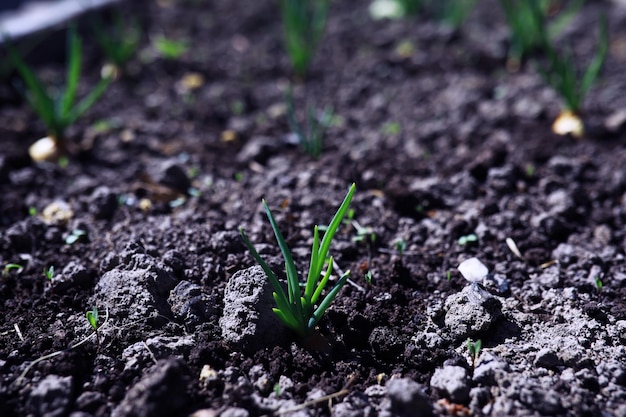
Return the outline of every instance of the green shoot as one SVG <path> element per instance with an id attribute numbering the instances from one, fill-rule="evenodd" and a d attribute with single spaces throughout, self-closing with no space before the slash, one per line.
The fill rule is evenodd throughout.
<path id="1" fill-rule="evenodd" d="M 20 274 L 24 268 L 22 265 L 14 263 L 9 263 L 5 265 L 3 269 L 2 274 L 3 277 L 7 276 L 10 272 L 10 271 L 15 270 L 17 274 Z"/>
<path id="2" fill-rule="evenodd" d="M 469 338 L 467 340 L 467 344 L 468 352 L 472 362 L 472 368 L 475 368 L 476 362 L 479 356 L 482 347 L 482 343 L 481 339 L 478 339 L 478 340 L 474 342 Z"/>
<path id="3" fill-rule="evenodd" d="M 304 124 L 299 123 L 297 120 L 292 88 L 289 88 L 285 96 L 286 102 L 288 123 L 291 129 L 296 136 L 300 147 L 308 154 L 315 158 L 319 158 L 322 154 L 325 135 L 328 128 L 331 124 L 333 115 L 332 109 L 327 106 L 319 116 L 314 106 L 307 105 L 306 110 L 306 120 Z"/>
<path id="4" fill-rule="evenodd" d="M 313 242 L 309 269 L 303 294 L 301 290 L 297 270 L 290 251 L 266 202 L 263 199 L 263 206 L 272 228 L 284 259 L 287 279 L 287 292 L 285 292 L 276 275 L 258 253 L 242 228 L 239 229 L 245 245 L 266 274 L 274 290 L 273 296 L 277 307 L 272 310 L 284 324 L 295 332 L 301 337 L 305 337 L 313 333 L 317 324 L 340 290 L 348 279 L 349 271 L 345 272 L 328 292 L 324 298 L 320 298 L 328 283 L 333 270 L 333 257 L 328 258 L 328 254 L 332 240 L 342 222 L 355 191 L 356 187 L 353 183 L 345 198 L 329 224 L 320 243 L 318 226 L 314 226 Z M 322 271 L 326 264 L 326 272 Z"/>
<path id="5" fill-rule="evenodd" d="M 138 49 L 140 37 L 140 31 L 137 22 L 133 20 L 125 20 L 121 14 L 115 14 L 112 28 L 109 32 L 105 29 L 103 24 L 100 20 L 96 20 L 93 26 L 96 40 L 110 63 L 114 65 L 117 70 L 123 70 Z"/>
<path id="6" fill-rule="evenodd" d="M 573 1 L 568 8 L 560 12 L 552 22 L 548 22 L 548 16 L 553 0 L 500 0 L 500 4 L 504 12 L 510 34 L 510 46 L 508 64 L 510 68 L 517 69 L 524 57 L 535 52 L 544 50 L 546 46 L 575 16 L 583 5 L 584 0 Z"/>
<path id="7" fill-rule="evenodd" d="M 77 242 L 84 236 L 86 236 L 87 233 L 83 230 L 79 229 L 73 229 L 69 235 L 65 238 L 65 242 L 67 245 L 71 245 Z"/>
<path id="8" fill-rule="evenodd" d="M 280 8 L 284 31 L 286 49 L 292 65 L 295 74 L 299 77 L 304 77 L 324 32 L 329 8 L 330 4 L 330 0 L 279 0 Z"/>
<path id="9" fill-rule="evenodd" d="M 477 0 L 374 0 L 371 4 L 369 10 L 371 15 L 374 19 L 389 18 L 394 19 L 415 16 L 422 12 L 426 13 L 442 23 L 450 26 L 455 29 L 460 27 L 463 22 L 474 6 Z"/>
<path id="10" fill-rule="evenodd" d="M 92 310 L 86 312 L 86 317 L 89 323 L 94 330 L 94 331 L 96 335 L 97 343 L 99 346 L 99 340 L 98 327 L 99 329 L 98 322 L 99 320 L 97 307 L 93 306 Z"/>
<path id="11" fill-rule="evenodd" d="M 102 78 L 90 93 L 77 103 L 76 98 L 81 70 L 82 52 L 82 42 L 74 25 L 68 31 L 68 56 L 66 85 L 53 93 L 37 76 L 12 46 L 8 44 L 9 57 L 19 73 L 28 91 L 26 95 L 28 101 L 43 122 L 46 126 L 49 134 L 57 144 L 63 141 L 66 128 L 76 122 L 102 95 L 111 81 L 110 77 Z"/>
<path id="12" fill-rule="evenodd" d="M 52 284 L 55 273 L 55 270 L 53 265 L 52 265 L 46 269 L 45 267 L 43 271 L 43 272 L 46 279 Z"/>
<path id="13" fill-rule="evenodd" d="M 188 51 L 189 47 L 187 42 L 183 40 L 178 40 L 167 38 L 163 36 L 157 36 L 153 41 L 153 46 L 157 51 L 163 58 L 171 60 L 175 60 L 179 58 Z"/>
<path id="14" fill-rule="evenodd" d="M 458 239 L 458 243 L 460 246 L 464 246 L 468 244 L 473 243 L 478 241 L 478 237 L 474 234 L 469 234 L 467 235 L 462 236 Z"/>
<path id="15" fill-rule="evenodd" d="M 402 257 L 407 248 L 407 244 L 405 239 L 401 237 L 397 237 L 392 243 L 394 248 L 398 253 L 401 257 Z"/>
<path id="16" fill-rule="evenodd" d="M 598 276 L 597 275 L 594 279 L 595 284 L 597 289 L 598 294 L 602 294 L 601 293 L 604 285 L 602 279 Z"/>
<path id="17" fill-rule="evenodd" d="M 546 44 L 546 50 L 547 60 L 546 65 L 538 67 L 545 81 L 549 85 L 560 95 L 563 102 L 564 110 L 577 114 L 581 111 L 584 99 L 588 92 L 599 76 L 607 55 L 609 47 L 609 37 L 606 16 L 599 21 L 599 43 L 596 53 L 586 69 L 582 74 L 577 70 L 577 66 L 575 60 L 570 52 L 566 51 L 560 55 L 551 44 Z"/>
<path id="18" fill-rule="evenodd" d="M 365 274 L 364 276 L 367 283 L 367 284 L 371 285 L 372 283 L 373 278 L 373 274 L 371 270 L 368 270 Z"/>

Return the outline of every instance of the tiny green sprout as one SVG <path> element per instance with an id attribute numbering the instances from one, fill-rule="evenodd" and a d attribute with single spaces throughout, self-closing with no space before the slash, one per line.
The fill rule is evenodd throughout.
<path id="1" fill-rule="evenodd" d="M 69 159 L 67 156 L 63 155 L 64 156 L 59 157 L 57 163 L 58 167 L 62 169 L 66 169 L 69 165 Z"/>
<path id="2" fill-rule="evenodd" d="M 171 39 L 164 36 L 156 36 L 153 41 L 153 45 L 154 47 L 162 57 L 171 60 L 175 60 L 179 58 L 188 51 L 189 47 L 187 41 Z"/>
<path id="3" fill-rule="evenodd" d="M 298 143 L 302 150 L 316 159 L 321 156 L 327 129 L 330 127 L 333 117 L 333 112 L 331 107 L 325 107 L 320 114 L 314 106 L 307 103 L 305 110 L 305 119 L 304 123 L 300 123 L 296 115 L 296 111 L 292 88 L 288 87 L 285 97 L 287 113 L 287 120 L 290 128 L 297 138 Z"/>
<path id="4" fill-rule="evenodd" d="M 28 212 L 29 216 L 34 217 L 36 216 L 38 212 L 37 213 L 37 208 L 33 206 L 31 206 L 28 208 Z"/>
<path id="5" fill-rule="evenodd" d="M 599 276 L 595 276 L 594 280 L 598 293 L 601 293 L 604 285 L 602 280 Z"/>
<path id="6" fill-rule="evenodd" d="M 80 229 L 75 229 L 65 238 L 65 242 L 67 245 L 71 245 L 75 243 L 80 240 L 83 236 L 86 236 L 86 232 L 84 230 Z"/>
<path id="7" fill-rule="evenodd" d="M 382 129 L 383 134 L 388 135 L 394 135 L 392 136 L 398 135 L 401 131 L 401 127 L 400 123 L 396 122 L 385 122 L 387 123 L 383 124 Z"/>
<path id="8" fill-rule="evenodd" d="M 527 178 L 531 178 L 535 175 L 536 169 L 535 165 L 531 163 L 527 163 L 525 167 L 525 174 Z"/>
<path id="9" fill-rule="evenodd" d="M 242 182 L 244 178 L 244 174 L 242 172 L 238 172 L 234 174 L 234 178 L 236 182 Z"/>
<path id="10" fill-rule="evenodd" d="M 86 312 L 85 314 L 88 321 L 92 328 L 93 328 L 96 335 L 97 342 L 98 346 L 100 344 L 99 340 L 99 336 L 98 329 L 99 329 L 98 322 L 99 321 L 98 310 L 96 306 L 94 306 L 91 310 Z"/>
<path id="11" fill-rule="evenodd" d="M 47 268 L 44 268 L 43 272 L 46 279 L 51 282 L 52 284 L 55 273 L 55 270 L 53 265 L 52 265 Z"/>
<path id="12" fill-rule="evenodd" d="M 406 250 L 407 244 L 405 239 L 400 237 L 398 237 L 393 241 L 393 245 L 394 249 L 398 252 L 400 256 L 402 256 Z"/>
<path id="13" fill-rule="evenodd" d="M 451 272 L 449 269 L 446 274 L 446 278 L 448 282 L 449 281 L 451 280 Z"/>
<path id="14" fill-rule="evenodd" d="M 368 270 L 365 274 L 364 276 L 367 283 L 367 284 L 371 285 L 372 283 L 373 278 L 373 274 L 371 270 Z"/>
<path id="15" fill-rule="evenodd" d="M 477 242 L 478 238 L 475 234 L 467 234 L 469 235 L 462 236 L 458 239 L 458 243 L 460 246 L 464 246 L 470 243 L 472 243 Z"/>
<path id="16" fill-rule="evenodd" d="M 303 338 L 312 334 L 315 330 L 318 323 L 349 277 L 349 271 L 344 272 L 324 298 L 321 296 L 328 283 L 333 271 L 333 263 L 332 258 L 327 256 L 334 236 L 342 222 L 356 189 L 356 184 L 352 184 L 345 198 L 329 224 L 320 243 L 318 226 L 314 226 L 312 250 L 309 269 L 306 281 L 302 286 L 299 281 L 297 269 L 288 246 L 267 203 L 263 199 L 263 206 L 274 233 L 284 259 L 287 278 L 287 289 L 286 293 L 277 276 L 256 250 L 241 226 L 239 229 L 244 243 L 252 255 L 263 269 L 274 290 L 273 296 L 277 307 L 272 310 L 284 324 Z"/>
<path id="17" fill-rule="evenodd" d="M 475 342 L 468 338 L 467 341 L 467 346 L 469 355 L 472 361 L 472 367 L 475 368 L 476 362 L 479 356 L 482 347 L 482 343 L 481 339 L 476 340 Z"/>
<path id="18" fill-rule="evenodd" d="M 24 268 L 22 265 L 14 263 L 9 263 L 4 266 L 2 274 L 3 277 L 8 275 L 9 274 L 11 270 L 15 270 L 17 274 L 21 273 Z"/>
<path id="19" fill-rule="evenodd" d="M 282 391 L 280 384 L 278 382 L 274 384 L 273 389 L 274 394 L 278 397 L 281 395 Z"/>

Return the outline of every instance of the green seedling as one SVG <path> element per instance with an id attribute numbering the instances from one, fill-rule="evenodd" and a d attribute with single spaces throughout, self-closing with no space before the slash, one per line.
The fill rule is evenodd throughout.
<path id="1" fill-rule="evenodd" d="M 594 282 L 596 286 L 598 294 L 601 294 L 604 285 L 602 279 L 598 276 L 597 275 L 594 279 Z"/>
<path id="2" fill-rule="evenodd" d="M 401 127 L 400 123 L 396 122 L 385 122 L 387 123 L 383 124 L 382 129 L 383 134 L 388 135 L 394 136 L 399 134 L 401 131 Z"/>
<path id="3" fill-rule="evenodd" d="M 435 18 L 445 25 L 447 25 L 455 29 L 459 29 L 472 10 L 477 0 L 429 0 L 429 7 Z"/>
<path id="4" fill-rule="evenodd" d="M 372 283 L 373 278 L 373 274 L 371 270 L 368 270 L 365 274 L 364 276 L 367 283 L 367 284 L 371 285 Z"/>
<path id="5" fill-rule="evenodd" d="M 481 338 L 474 342 L 469 337 L 467 340 L 467 344 L 468 352 L 472 362 L 472 368 L 475 368 L 476 362 L 479 356 L 482 347 L 482 343 Z"/>
<path id="6" fill-rule="evenodd" d="M 324 141 L 327 129 L 331 124 L 333 117 L 333 113 L 331 107 L 326 107 L 319 116 L 314 106 L 307 104 L 306 109 L 306 119 L 304 124 L 299 123 L 297 118 L 292 89 L 288 88 L 286 95 L 287 120 L 291 129 L 296 136 L 300 147 L 308 154 L 315 158 L 319 158 L 322 154 Z"/>
<path id="7" fill-rule="evenodd" d="M 122 71 L 135 54 L 139 46 L 140 36 L 140 30 L 138 24 L 135 20 L 126 19 L 119 13 L 115 15 L 110 31 L 106 30 L 101 20 L 96 19 L 93 25 L 96 40 L 104 53 L 108 61 L 115 66 L 116 70 Z"/>
<path id="8" fill-rule="evenodd" d="M 474 234 L 469 234 L 467 235 L 462 236 L 458 239 L 458 243 L 460 246 L 464 246 L 468 244 L 473 243 L 478 241 L 478 237 Z"/>
<path id="9" fill-rule="evenodd" d="M 80 240 L 83 236 L 86 236 L 87 232 L 81 229 L 73 229 L 69 235 L 65 238 L 65 242 L 67 245 L 71 245 L 75 243 Z"/>
<path id="10" fill-rule="evenodd" d="M 400 237 L 397 237 L 392 243 L 394 248 L 398 253 L 399 254 L 401 258 L 402 257 L 407 247 L 407 243 L 405 239 Z"/>
<path id="11" fill-rule="evenodd" d="M 330 0 L 279 0 L 281 14 L 284 32 L 286 49 L 294 72 L 298 77 L 304 77 L 314 56 L 325 29 L 328 12 L 330 4 Z"/>
<path id="12" fill-rule="evenodd" d="M 274 233 L 284 259 L 287 279 L 287 291 L 286 294 L 276 275 L 258 253 L 245 233 L 242 227 L 239 229 L 244 242 L 249 251 L 265 272 L 274 290 L 273 296 L 277 307 L 272 310 L 284 324 L 303 338 L 313 333 L 317 324 L 323 315 L 347 280 L 350 272 L 345 271 L 323 299 L 320 298 L 328 283 L 333 270 L 333 257 L 328 258 L 328 254 L 332 240 L 340 225 L 354 194 L 356 187 L 353 183 L 345 198 L 329 224 L 320 243 L 318 226 L 314 226 L 313 242 L 309 269 L 304 288 L 304 294 L 301 290 L 297 270 L 290 251 L 272 213 L 263 199 L 263 206 Z M 327 270 L 323 272 L 325 264 Z"/>
<path id="13" fill-rule="evenodd" d="M 510 69 L 517 70 L 523 58 L 535 52 L 544 51 L 547 44 L 558 35 L 576 15 L 584 3 L 584 0 L 573 1 L 568 8 L 560 12 L 552 21 L 548 22 L 548 17 L 553 0 L 500 0 L 500 4 L 504 12 L 509 29 L 510 43 L 508 65 Z"/>
<path id="14" fill-rule="evenodd" d="M 34 217 L 36 216 L 38 212 L 36 207 L 32 206 L 31 205 L 28 209 L 28 212 L 29 216 Z"/>
<path id="15" fill-rule="evenodd" d="M 19 274 L 23 271 L 24 267 L 22 265 L 14 263 L 9 263 L 5 265 L 3 269 L 2 274 L 3 277 L 7 276 L 10 272 L 10 271 L 15 270 L 17 274 Z"/>
<path id="16" fill-rule="evenodd" d="M 98 346 L 100 344 L 99 340 L 98 327 L 99 329 L 98 322 L 99 320 L 97 307 L 93 306 L 92 310 L 86 312 L 86 317 L 89 323 L 94 330 L 96 336 Z"/>
<path id="17" fill-rule="evenodd" d="M 355 219 L 351 223 L 355 229 L 357 234 L 351 238 L 354 243 L 361 242 L 366 242 L 371 245 L 375 244 L 376 238 L 376 234 L 371 227 L 362 227 Z"/>
<path id="18" fill-rule="evenodd" d="M 47 268 L 44 268 L 43 273 L 46 279 L 51 283 L 52 285 L 55 274 L 55 270 L 53 265 L 52 265 Z"/>
<path id="19" fill-rule="evenodd" d="M 48 88 L 25 62 L 12 46 L 8 43 L 8 51 L 9 57 L 20 75 L 27 89 L 26 97 L 29 103 L 47 127 L 48 133 L 56 146 L 62 145 L 65 130 L 89 110 L 102 95 L 111 81 L 111 77 L 102 78 L 88 95 L 76 103 L 76 98 L 81 70 L 82 56 L 82 42 L 75 27 L 71 26 L 68 33 L 68 57 L 66 83 L 64 87 Z"/>
<path id="20" fill-rule="evenodd" d="M 599 30 L 598 47 L 594 56 L 584 72 L 579 71 L 572 53 L 566 50 L 560 53 L 549 42 L 546 46 L 546 62 L 538 67 L 544 79 L 560 96 L 562 100 L 564 113 L 579 115 L 582 110 L 584 98 L 598 78 L 605 62 L 609 47 L 609 40 L 607 20 L 604 16 L 599 23 Z"/>
<path id="21" fill-rule="evenodd" d="M 175 60 L 179 58 L 189 50 L 188 41 L 171 39 L 164 36 L 157 36 L 153 41 L 153 45 L 156 50 L 163 58 L 171 60 Z"/>

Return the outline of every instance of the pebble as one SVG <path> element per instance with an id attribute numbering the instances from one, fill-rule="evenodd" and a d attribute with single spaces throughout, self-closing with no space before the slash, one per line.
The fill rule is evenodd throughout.
<path id="1" fill-rule="evenodd" d="M 471 386 L 469 376 L 466 369 L 460 366 L 445 366 L 436 370 L 431 378 L 430 383 L 431 387 L 439 391 L 439 393 L 453 402 L 463 404 L 467 404 L 469 401 L 469 395 Z"/>

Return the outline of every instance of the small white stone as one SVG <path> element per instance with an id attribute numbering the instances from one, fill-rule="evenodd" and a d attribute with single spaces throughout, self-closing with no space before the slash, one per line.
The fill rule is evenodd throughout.
<path id="1" fill-rule="evenodd" d="M 471 282 L 477 282 L 482 280 L 489 272 L 488 268 L 477 258 L 473 257 L 464 261 L 459 265 L 457 269 L 463 276 L 467 280 Z"/>

